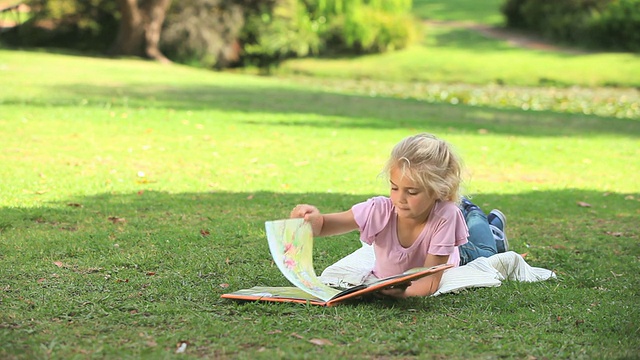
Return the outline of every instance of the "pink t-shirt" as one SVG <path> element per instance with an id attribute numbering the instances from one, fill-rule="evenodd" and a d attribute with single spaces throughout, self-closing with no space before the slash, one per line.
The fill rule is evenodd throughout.
<path id="1" fill-rule="evenodd" d="M 363 242 L 373 245 L 376 258 L 373 274 L 379 278 L 396 275 L 412 268 L 424 266 L 427 254 L 440 255 L 449 255 L 448 263 L 458 266 L 460 259 L 458 247 L 466 243 L 468 236 L 468 229 L 461 211 L 455 203 L 438 201 L 431 212 L 422 231 L 414 243 L 406 249 L 400 244 L 397 234 L 397 216 L 391 200 L 387 197 L 379 196 L 355 205 L 351 208 L 360 230 L 360 238 Z"/>

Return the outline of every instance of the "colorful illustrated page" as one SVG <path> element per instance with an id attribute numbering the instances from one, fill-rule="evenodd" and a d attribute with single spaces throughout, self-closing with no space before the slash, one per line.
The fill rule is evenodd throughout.
<path id="1" fill-rule="evenodd" d="M 269 247 L 273 258 L 276 264 L 285 277 L 294 285 L 312 295 L 325 301 L 330 300 L 333 296 L 337 295 L 340 291 L 325 285 L 316 276 L 312 261 L 313 239 L 312 230 L 310 224 L 301 219 L 289 219 L 285 220 L 269 221 L 265 223 L 266 230 Z"/>
<path id="2" fill-rule="evenodd" d="M 315 297 L 303 290 L 296 287 L 259 287 L 257 286 L 252 288 L 239 290 L 233 293 L 235 295 L 258 296 L 263 297 L 288 298 L 306 300 L 322 301 L 320 299 Z"/>

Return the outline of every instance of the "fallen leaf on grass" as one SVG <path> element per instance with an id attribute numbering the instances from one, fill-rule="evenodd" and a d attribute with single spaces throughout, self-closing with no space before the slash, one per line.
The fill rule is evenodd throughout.
<path id="1" fill-rule="evenodd" d="M 71 266 L 63 263 L 59 261 L 55 261 L 54 264 L 55 265 L 60 268 L 62 268 L 66 269 L 71 268 Z"/>
<path id="2" fill-rule="evenodd" d="M 291 336 L 295 337 L 299 339 L 304 339 L 304 337 L 296 333 L 291 333 Z"/>
<path id="3" fill-rule="evenodd" d="M 121 218 L 114 216 L 112 216 L 108 218 L 108 220 L 115 224 L 120 223 L 125 223 L 126 221 L 126 219 L 125 218 Z"/>
<path id="4" fill-rule="evenodd" d="M 620 237 L 624 235 L 623 234 L 622 232 L 613 232 L 607 231 L 606 234 L 609 235 L 616 237 Z"/>
<path id="5" fill-rule="evenodd" d="M 325 339 L 312 339 L 308 341 L 311 343 L 320 346 L 329 345 L 333 345 L 329 340 Z"/>
<path id="6" fill-rule="evenodd" d="M 156 272 L 147 272 L 146 275 L 148 276 L 152 276 L 156 275 Z"/>
<path id="7" fill-rule="evenodd" d="M 591 207 L 591 204 L 585 202 L 579 201 L 577 203 L 578 206 L 583 207 Z"/>
<path id="8" fill-rule="evenodd" d="M 207 230 L 202 229 L 201 228 L 200 233 L 203 237 L 206 237 L 210 235 L 210 232 Z"/>
<path id="9" fill-rule="evenodd" d="M 229 286 L 230 285 L 226 283 L 222 283 L 218 285 L 222 288 L 228 288 Z"/>
<path id="10" fill-rule="evenodd" d="M 77 207 L 79 208 L 83 207 L 83 205 L 78 203 L 68 203 L 67 206 L 73 207 Z"/>

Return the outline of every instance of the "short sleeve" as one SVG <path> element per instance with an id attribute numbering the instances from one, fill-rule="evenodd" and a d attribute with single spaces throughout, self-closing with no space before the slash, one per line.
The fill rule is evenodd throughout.
<path id="1" fill-rule="evenodd" d="M 352 208 L 353 215 L 360 231 L 360 240 L 370 245 L 374 242 L 375 236 L 381 232 L 386 227 L 393 212 L 393 206 L 391 200 L 381 196 L 372 198 L 364 202 L 356 204 Z"/>
<path id="2" fill-rule="evenodd" d="M 467 226 L 464 218 L 458 207 L 450 203 L 451 205 L 443 207 L 439 213 L 439 218 L 436 226 L 433 232 L 428 252 L 435 255 L 450 255 L 454 253 L 455 247 L 465 244 L 469 235 Z"/>

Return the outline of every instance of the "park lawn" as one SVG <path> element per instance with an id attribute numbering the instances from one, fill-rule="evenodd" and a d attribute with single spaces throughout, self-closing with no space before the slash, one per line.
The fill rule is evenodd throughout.
<path id="1" fill-rule="evenodd" d="M 176 65 L 167 66 L 136 60 L 117 60 L 61 54 L 0 50 L 0 70 L 5 86 L 0 87 L 0 321 L 0 358 L 309 358 L 469 358 L 502 357 L 531 358 L 633 358 L 640 347 L 638 299 L 640 194 L 638 179 L 640 123 L 636 119 L 549 111 L 530 111 L 502 108 L 499 103 L 479 106 L 422 101 L 418 99 L 328 91 L 284 79 L 210 72 Z M 556 270 L 559 280 L 530 284 L 508 282 L 499 287 L 466 291 L 459 294 L 399 301 L 371 300 L 327 309 L 302 305 L 238 303 L 218 298 L 222 293 L 258 285 L 287 286 L 287 282 L 269 258 L 263 222 L 286 217 L 295 203 L 316 203 L 323 211 L 342 211 L 357 202 L 388 191 L 384 180 L 377 177 L 391 147 L 403 137 L 421 131 L 432 132 L 456 144 L 468 167 L 467 190 L 484 209 L 499 207 L 507 214 L 511 249 L 526 254 L 529 264 Z M 318 271 L 360 246 L 355 233 L 315 242 L 314 261 Z M 188 342 L 185 354 L 175 354 L 178 343 Z"/>
<path id="2" fill-rule="evenodd" d="M 413 0 L 413 12 L 415 16 L 421 19 L 444 21 L 453 21 L 472 22 L 491 25 L 503 25 L 504 19 L 500 9 L 505 0 L 485 0 L 481 1 L 467 0 Z"/>
<path id="3" fill-rule="evenodd" d="M 452 1 L 430 0 L 415 0 L 413 13 L 421 23 L 416 24 L 422 34 L 420 42 L 400 51 L 354 57 L 333 57 L 292 59 L 285 61 L 275 72 L 282 76 L 300 75 L 321 78 L 372 80 L 408 83 L 431 83 L 487 85 L 491 84 L 534 87 L 540 86 L 569 87 L 611 87 L 640 88 L 640 59 L 637 54 L 627 53 L 596 52 L 569 48 L 558 52 L 552 47 L 538 47 L 528 48 L 513 44 L 507 40 L 493 38 L 470 28 L 473 24 L 500 28 L 504 26 L 504 20 L 500 10 L 501 0 L 482 1 L 458 0 Z"/>
<path id="4" fill-rule="evenodd" d="M 563 88 L 575 86 L 586 87 L 603 87 L 607 86 L 636 88 L 640 86 L 640 59 L 636 53 L 601 53 L 561 52 L 524 48 L 510 44 L 505 40 L 493 39 L 471 30 L 449 25 L 435 25 L 424 25 L 426 34 L 421 43 L 399 51 L 355 57 L 337 58 L 309 58 L 286 60 L 277 71 L 278 75 L 301 75 L 322 78 L 377 80 L 410 83 L 430 82 L 434 83 L 486 85 L 491 84 L 534 87 L 539 86 L 553 86 Z"/>

